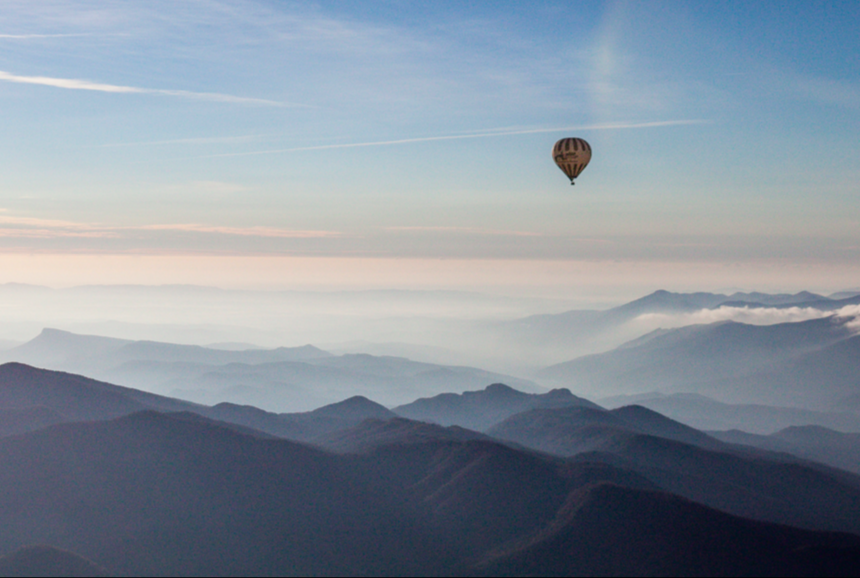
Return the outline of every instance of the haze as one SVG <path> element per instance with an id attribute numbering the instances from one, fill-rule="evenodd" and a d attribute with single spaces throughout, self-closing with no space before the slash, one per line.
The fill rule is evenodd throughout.
<path id="1" fill-rule="evenodd" d="M 3 0 L 0 13 L 0 575 L 312 575 L 317 576 L 854 575 L 860 563 L 860 2 L 484 2 L 201 0 Z M 586 140 L 594 154 L 573 188 L 551 158 L 554 143 L 567 137 Z"/>

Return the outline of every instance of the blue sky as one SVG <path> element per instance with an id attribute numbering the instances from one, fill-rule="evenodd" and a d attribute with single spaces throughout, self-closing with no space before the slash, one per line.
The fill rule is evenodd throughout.
<path id="1" fill-rule="evenodd" d="M 0 250 L 5 257 L 77 255 L 331 259 L 332 267 L 348 258 L 402 260 L 494 261 L 501 271 L 507 262 L 600 263 L 689 267 L 689 286 L 702 265 L 786 273 L 786 288 L 814 272 L 820 286 L 837 288 L 860 269 L 860 88 L 859 3 L 685 2 L 420 2 L 140 1 L 3 1 L 0 15 Z M 551 144 L 565 136 L 585 137 L 595 150 L 591 164 L 572 188 L 550 160 Z M 5 273 L 10 281 L 55 261 L 37 259 Z M 152 281 L 196 280 L 171 274 Z M 754 282 L 741 276 L 724 284 Z"/>

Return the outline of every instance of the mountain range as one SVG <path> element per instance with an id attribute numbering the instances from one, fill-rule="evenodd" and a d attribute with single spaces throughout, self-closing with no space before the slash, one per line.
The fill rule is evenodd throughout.
<path id="1" fill-rule="evenodd" d="M 628 406 L 610 411 L 576 407 L 534 410 L 515 415 L 487 431 L 490 436 L 554 455 L 600 461 L 634 471 L 663 489 L 706 505 L 744 517 L 822 530 L 835 530 L 860 533 L 860 477 L 786 454 L 756 451 L 748 446 L 728 444 L 642 407 Z"/>
<path id="2" fill-rule="evenodd" d="M 125 340 L 95 336 L 79 335 L 46 328 L 39 336 L 20 346 L 0 353 L 0 358 L 45 368 L 84 374 L 94 378 L 207 405 L 223 402 L 254 406 L 277 412 L 307 410 L 355 395 L 364 395 L 391 405 L 407 402 L 428 393 L 469 390 L 502 380 L 523 390 L 540 391 L 540 387 L 528 380 L 469 367 L 441 365 L 417 362 L 402 358 L 361 354 L 334 355 L 309 345 L 303 347 L 233 351 L 178 344 Z"/>
<path id="3" fill-rule="evenodd" d="M 584 321 L 609 344 L 647 313 L 675 315 L 723 307 L 815 308 L 813 319 L 760 326 L 729 321 L 650 331 L 603 353 L 578 357 L 543 369 L 537 378 L 555 389 L 485 370 L 363 354 L 336 355 L 312 346 L 289 348 L 202 347 L 69 334 L 52 329 L 5 354 L 14 361 L 0 367 L 0 574 L 15 575 L 853 575 L 860 564 L 860 413 L 857 320 L 819 313 L 842 307 L 857 296 L 657 293 L 607 312 L 582 312 L 566 343 L 574 343 Z M 537 338 L 543 319 L 516 339 Z M 599 394 L 604 407 L 578 395 Z"/>
<path id="4" fill-rule="evenodd" d="M 554 364 L 578 355 L 590 354 L 608 350 L 641 335 L 639 328 L 635 323 L 641 316 L 690 314 L 722 307 L 738 307 L 783 309 L 792 307 L 817 309 L 821 311 L 833 311 L 845 306 L 860 304 L 860 294 L 850 293 L 828 297 L 804 291 L 796 294 L 735 293 L 731 294 L 700 293 L 675 293 L 659 289 L 648 295 L 625 304 L 605 310 L 575 310 L 559 313 L 534 315 L 518 319 L 485 323 L 483 339 L 491 340 L 498 349 L 527 352 L 535 359 L 556 358 Z"/>
<path id="5" fill-rule="evenodd" d="M 285 440 L 266 439 L 180 414 L 145 411 L 107 421 L 64 424 L 18 436 L 0 438 L 0 508 L 5 522 L 0 530 L 0 551 L 10 552 L 29 544 L 45 543 L 86 558 L 113 574 L 226 575 L 430 575 L 565 573 L 570 567 L 608 573 L 606 554 L 622 553 L 619 569 L 642 573 L 667 568 L 710 574 L 746 575 L 765 567 L 784 572 L 848 572 L 860 557 L 860 538 L 753 522 L 666 494 L 634 472 L 604 463 L 559 461 L 481 440 L 386 444 L 368 452 L 340 456 Z M 594 539 L 602 546 L 590 551 Z"/>
<path id="6" fill-rule="evenodd" d="M 855 335 L 853 318 L 826 317 L 807 321 L 769 325 L 752 325 L 728 321 L 653 332 L 609 352 L 586 356 L 545 368 L 539 375 L 546 380 L 579 392 L 597 393 L 602 396 L 655 392 L 664 393 L 698 393 L 725 403 L 793 406 L 823 411 L 845 408 L 860 392 L 860 375 L 856 370 L 860 352 L 860 336 Z"/>
<path id="7" fill-rule="evenodd" d="M 849 411 L 816 411 L 799 407 L 787 407 L 758 404 L 729 404 L 718 402 L 701 394 L 689 393 L 663 394 L 657 393 L 614 396 L 598 399 L 599 404 L 608 408 L 612 408 L 635 404 L 646 407 L 699 430 L 741 430 L 749 433 L 764 435 L 776 432 L 792 426 L 819 426 L 842 432 L 860 432 L 860 414 Z"/>

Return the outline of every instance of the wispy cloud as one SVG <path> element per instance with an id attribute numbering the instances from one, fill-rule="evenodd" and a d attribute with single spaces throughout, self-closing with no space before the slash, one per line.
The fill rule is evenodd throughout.
<path id="1" fill-rule="evenodd" d="M 79 79 L 60 78 L 37 76 L 21 76 L 0 70 L 0 80 L 14 83 L 40 85 L 63 89 L 92 91 L 121 94 L 146 94 L 170 96 L 197 100 L 230 103 L 285 107 L 290 106 L 305 106 L 293 103 L 287 103 L 264 99 L 216 93 L 166 89 L 155 89 L 100 83 Z"/>
<path id="2" fill-rule="evenodd" d="M 804 321 L 829 317 L 851 319 L 845 325 L 860 332 L 860 305 L 849 305 L 836 311 L 805 307 L 774 308 L 768 307 L 733 307 L 725 306 L 714 309 L 703 309 L 692 313 L 674 314 L 645 314 L 636 318 L 633 323 L 654 327 L 668 328 L 679 327 L 696 324 L 707 324 L 726 321 L 731 321 L 755 325 L 769 325 Z"/>
<path id="3" fill-rule="evenodd" d="M 55 219 L 47 219 L 0 214 L 0 237 L 5 238 L 45 239 L 62 238 L 109 238 L 118 236 L 115 232 L 105 228 L 94 227 L 87 224 Z"/>
<path id="4" fill-rule="evenodd" d="M 96 145 L 99 148 L 130 147 L 139 146 L 185 145 L 236 144 L 237 143 L 250 142 L 268 135 L 240 135 L 238 136 L 212 137 L 195 137 L 163 140 L 119 143 L 112 143 Z"/>
<path id="5" fill-rule="evenodd" d="M 440 141 L 498 137 L 505 136 L 550 133 L 559 133 L 571 131 L 591 131 L 637 129 L 677 126 L 710 124 L 712 121 L 701 119 L 686 119 L 682 120 L 651 121 L 647 122 L 623 122 L 573 126 L 507 130 L 489 129 L 485 131 L 473 133 L 444 135 L 379 141 L 322 145 L 230 153 L 206 155 L 197 158 L 229 157 L 274 154 L 309 151 L 367 147 L 391 146 Z"/>
<path id="6" fill-rule="evenodd" d="M 95 36 L 95 34 L 87 33 L 70 33 L 44 34 L 34 33 L 32 34 L 0 34 L 0 39 L 22 40 L 35 39 L 59 38 L 76 37 L 84 37 Z M 102 34 L 98 36 L 104 36 Z"/>
<path id="7" fill-rule="evenodd" d="M 297 239 L 342 237 L 342 232 L 322 230 L 299 230 L 265 226 L 252 226 L 244 227 L 191 223 L 158 224 L 134 226 L 115 226 L 51 219 L 15 216 L 0 212 L 0 238 L 118 238 L 131 233 L 150 231 L 157 231 L 225 235 L 232 236 L 270 238 L 293 238 Z"/>
<path id="8" fill-rule="evenodd" d="M 446 226 L 394 226 L 392 227 L 386 227 L 385 230 L 396 232 L 425 232 L 456 233 L 476 235 L 503 236 L 532 237 L 538 237 L 543 235 L 535 232 L 488 229 L 472 227 Z"/>
<path id="9" fill-rule="evenodd" d="M 819 103 L 854 108 L 860 108 L 860 86 L 853 82 L 809 75 L 804 75 L 797 73 L 774 73 L 774 83 L 777 87 L 781 85 L 801 98 Z"/>
<path id="10" fill-rule="evenodd" d="M 845 325 L 854 333 L 860 333 L 860 305 L 850 305 L 840 309 L 837 313 L 837 316 L 851 319 Z"/>
<path id="11" fill-rule="evenodd" d="M 131 229 L 147 231 L 169 231 L 242 236 L 264 237 L 271 238 L 327 238 L 344 236 L 341 232 L 320 230 L 296 230 L 262 226 L 240 227 L 218 226 L 190 223 L 185 224 L 174 224 L 152 225 L 130 228 Z"/>

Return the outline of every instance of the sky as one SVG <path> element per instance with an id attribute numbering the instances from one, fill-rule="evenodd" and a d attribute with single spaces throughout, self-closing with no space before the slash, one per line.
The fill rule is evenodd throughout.
<path id="1" fill-rule="evenodd" d="M 472 288 L 527 293 L 614 292 L 636 296 L 646 290 L 837 290 L 860 287 L 860 4 L 853 2 L 401 2 L 202 0 L 0 0 L 0 281 L 66 286 L 84 283 L 196 283 L 236 287 L 335 287 Z M 573 188 L 550 159 L 553 142 L 568 135 L 587 139 L 595 154 Z"/>

